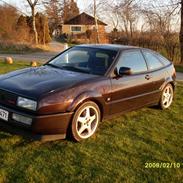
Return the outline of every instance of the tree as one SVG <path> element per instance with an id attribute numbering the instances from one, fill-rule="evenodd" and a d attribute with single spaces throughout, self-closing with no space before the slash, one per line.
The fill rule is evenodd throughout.
<path id="1" fill-rule="evenodd" d="M 52 35 L 54 31 L 58 30 L 60 26 L 63 22 L 63 14 L 64 4 L 64 0 L 46 0 L 43 2 L 46 10 L 46 13 L 48 17 L 49 24 L 50 30 L 50 34 Z"/>
<path id="2" fill-rule="evenodd" d="M 120 18 L 119 13 L 115 10 L 117 10 L 117 7 L 115 6 L 111 6 L 113 7 L 109 6 L 110 10 L 109 8 L 109 17 L 111 22 L 113 26 L 113 31 L 116 32 L 118 31 L 118 27 L 120 22 L 119 20 Z"/>
<path id="3" fill-rule="evenodd" d="M 32 27 L 34 32 L 35 40 L 35 44 L 38 44 L 38 35 L 36 27 L 36 23 L 35 12 L 35 8 L 38 2 L 38 0 L 33 0 L 35 1 L 29 0 L 27 0 L 28 3 L 31 9 L 32 17 Z"/>
<path id="4" fill-rule="evenodd" d="M 181 11 L 180 9 L 181 13 L 181 25 L 179 38 L 180 44 L 181 60 L 181 64 L 183 64 L 183 0 L 181 0 L 180 5 L 181 3 Z"/>
<path id="5" fill-rule="evenodd" d="M 135 2 L 135 0 L 125 0 L 121 2 L 117 5 L 116 11 L 118 12 L 118 16 L 120 17 L 122 24 L 124 27 L 126 34 L 127 38 L 133 38 L 133 32 L 134 32 L 136 28 L 136 24 L 138 19 L 138 15 L 137 10 L 138 10 L 138 6 Z"/>
<path id="6" fill-rule="evenodd" d="M 30 29 L 31 29 L 28 25 L 27 21 L 27 17 L 26 17 L 22 15 L 18 18 L 18 20 L 16 26 L 17 35 L 18 41 L 22 41 L 21 42 L 23 41 L 27 42 L 31 40 L 31 38 Z"/>
<path id="7" fill-rule="evenodd" d="M 98 0 L 93 0 L 89 5 L 86 11 L 90 14 L 93 15 L 93 16 L 95 20 L 95 33 L 94 31 L 95 41 L 96 43 L 100 43 L 100 36 L 99 32 L 98 17 L 100 17 L 102 15 L 109 16 L 109 14 L 106 15 L 105 12 L 106 14 L 106 7 L 108 4 L 107 5 L 107 0 L 103 0 L 97 1 Z"/>
<path id="8" fill-rule="evenodd" d="M 26 17 L 21 15 L 18 20 L 17 23 L 16 28 L 19 40 L 20 41 L 28 41 L 30 42 L 34 36 L 32 28 L 32 16 L 26 16 Z M 45 15 L 41 13 L 37 13 L 35 17 L 37 33 L 38 35 L 38 43 L 41 44 L 45 44 L 49 42 L 50 42 L 51 38 L 49 32 L 48 20 L 46 16 Z"/>
<path id="9" fill-rule="evenodd" d="M 75 16 L 79 15 L 80 12 L 76 2 L 73 0 L 71 0 L 70 5 L 70 11 L 72 12 L 70 16 L 71 16 L 71 18 L 75 17 Z"/>
<path id="10" fill-rule="evenodd" d="M 37 13 L 36 16 L 36 24 L 38 35 L 38 43 L 41 44 L 45 44 L 49 42 L 50 42 L 51 38 L 50 37 L 49 31 L 48 20 L 46 16 L 40 13 Z"/>
<path id="11" fill-rule="evenodd" d="M 97 11 L 96 13 L 97 9 L 96 0 L 94 0 L 94 4 L 93 8 L 94 6 L 93 11 L 95 12 L 93 12 L 95 20 L 95 28 L 97 35 L 97 43 L 100 43 L 99 36 L 98 22 L 97 17 Z"/>
<path id="12" fill-rule="evenodd" d="M 80 13 L 79 10 L 79 9 L 76 2 L 74 0 L 70 0 L 66 2 L 66 0 L 64 0 L 64 3 L 63 16 L 64 21 L 70 20 L 72 18 L 76 16 Z"/>
<path id="13" fill-rule="evenodd" d="M 18 14 L 17 9 L 7 5 L 2 5 L 4 6 L 0 6 L 0 16 L 1 14 L 0 19 L 0 39 L 3 40 L 12 40 L 16 38 L 16 29 L 15 31 L 16 23 L 18 18 Z"/>

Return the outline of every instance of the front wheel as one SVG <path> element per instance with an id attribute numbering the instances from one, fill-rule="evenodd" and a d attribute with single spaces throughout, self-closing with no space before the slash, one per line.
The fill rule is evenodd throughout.
<path id="1" fill-rule="evenodd" d="M 75 113 L 72 121 L 71 128 L 72 138 L 73 136 L 74 140 L 79 141 L 86 139 L 90 137 L 96 132 L 99 122 L 101 118 L 101 115 L 99 107 L 93 102 L 89 101 L 90 102 L 86 102 L 79 107 Z"/>
<path id="2" fill-rule="evenodd" d="M 174 90 L 171 84 L 168 84 L 163 90 L 161 95 L 160 102 L 159 104 L 161 109 L 166 109 L 170 107 L 173 101 L 174 94 Z"/>

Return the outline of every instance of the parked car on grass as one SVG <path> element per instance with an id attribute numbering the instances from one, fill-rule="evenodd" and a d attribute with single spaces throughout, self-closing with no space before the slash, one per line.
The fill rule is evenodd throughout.
<path id="1" fill-rule="evenodd" d="M 76 141 L 80 141 L 89 138 L 95 133 L 100 122 L 109 116 L 137 109 L 145 106 L 158 105 L 162 109 L 169 108 L 173 101 L 176 73 L 172 63 L 158 53 L 147 49 L 135 47 L 118 45 L 79 45 L 68 49 L 49 61 L 41 67 L 24 69 L 5 74 L 0 76 L 0 124 L 2 128 L 23 132 L 30 134 L 39 139 L 62 139 L 69 135 Z"/>

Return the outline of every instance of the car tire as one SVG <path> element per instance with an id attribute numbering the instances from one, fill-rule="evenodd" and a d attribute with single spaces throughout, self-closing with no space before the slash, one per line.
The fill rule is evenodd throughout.
<path id="1" fill-rule="evenodd" d="M 78 142 L 89 138 L 96 132 L 98 125 L 101 119 L 101 113 L 99 108 L 97 104 L 91 101 L 89 101 L 84 103 L 76 110 L 76 111 L 73 117 L 70 130 L 71 132 L 72 138 L 73 140 Z"/>
<path id="2" fill-rule="evenodd" d="M 170 107 L 173 101 L 174 94 L 174 90 L 172 84 L 171 85 L 170 83 L 166 85 L 163 90 L 161 94 L 159 105 L 159 106 L 162 110 L 166 109 Z"/>

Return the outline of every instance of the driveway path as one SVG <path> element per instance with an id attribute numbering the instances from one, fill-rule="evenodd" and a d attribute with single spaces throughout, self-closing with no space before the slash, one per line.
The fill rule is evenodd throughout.
<path id="1" fill-rule="evenodd" d="M 177 81 L 183 81 L 183 73 L 177 72 Z"/>
<path id="2" fill-rule="evenodd" d="M 0 58 L 3 59 L 7 57 L 11 57 L 14 59 L 12 60 L 27 61 L 34 61 L 32 60 L 37 61 L 45 62 L 47 61 L 51 58 L 58 54 L 58 52 L 36 52 L 38 53 L 22 54 L 0 54 Z"/>
<path id="3" fill-rule="evenodd" d="M 53 41 L 48 44 L 48 45 L 50 49 L 50 51 L 55 52 L 62 52 L 60 51 L 64 50 L 64 44 L 60 43 L 56 41 Z"/>
<path id="4" fill-rule="evenodd" d="M 51 51 L 40 52 L 24 54 L 0 54 L 0 59 L 3 59 L 7 57 L 11 57 L 15 60 L 26 61 L 40 61 L 45 62 L 47 61 L 58 54 L 62 51 L 64 50 L 64 44 L 54 41 L 52 41 L 52 42 L 48 44 L 49 50 Z"/>

